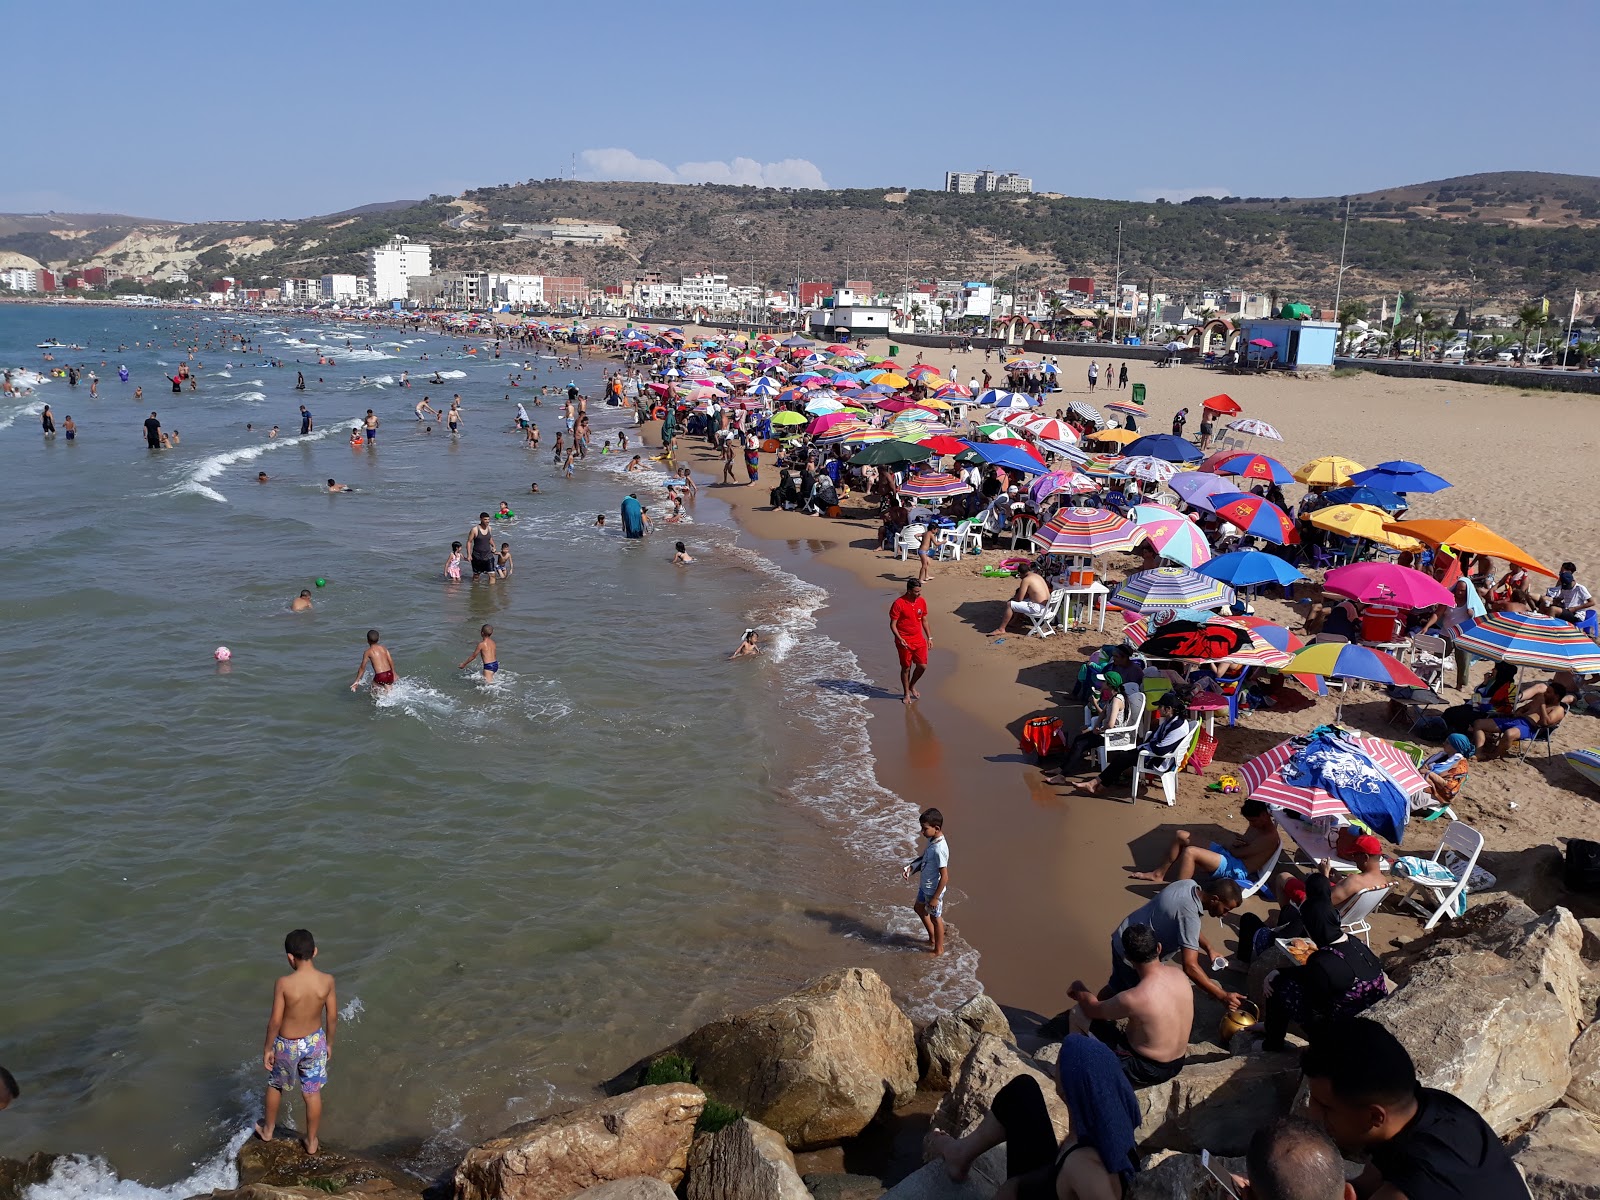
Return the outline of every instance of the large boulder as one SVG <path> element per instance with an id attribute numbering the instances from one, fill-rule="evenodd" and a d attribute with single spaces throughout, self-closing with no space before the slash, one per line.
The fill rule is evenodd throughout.
<path id="1" fill-rule="evenodd" d="M 874 1176 L 838 1173 L 815 1173 L 802 1175 L 802 1181 L 815 1200 L 879 1200 L 885 1190 L 882 1182 Z"/>
<path id="2" fill-rule="evenodd" d="M 1454 955 L 1430 958 L 1412 965 L 1407 984 L 1369 1009 L 1366 1015 L 1386 1025 L 1411 1053 L 1421 1084 L 1451 1092 L 1478 1110 L 1499 1136 L 1505 1136 L 1562 1097 L 1570 1084 L 1569 1050 L 1577 1034 L 1576 1022 L 1554 988 L 1535 981 L 1525 966 L 1488 951 L 1465 950 Z"/>
<path id="3" fill-rule="evenodd" d="M 1583 932 L 1583 940 L 1581 948 L 1582 957 L 1587 961 L 1600 961 L 1600 918 L 1581 918 L 1579 925 Z"/>
<path id="4" fill-rule="evenodd" d="M 915 1093 L 917 1081 L 915 1035 L 910 1021 L 895 1004 L 887 984 L 872 970 L 850 968 L 828 974 L 789 996 L 699 1028 L 673 1049 L 693 1062 L 696 1080 L 709 1095 L 782 1134 L 793 1150 L 829 1144 L 860 1133 L 883 1109 L 907 1103 Z"/>
<path id="5" fill-rule="evenodd" d="M 931 1161 L 884 1193 L 881 1200 L 989 1200 L 1006 1178 L 1005 1147 L 1001 1146 L 987 1152 L 975 1161 L 967 1179 L 960 1183 L 951 1182 L 943 1161 Z"/>
<path id="6" fill-rule="evenodd" d="M 1528 1132 L 1511 1143 L 1509 1147 L 1515 1161 L 1523 1173 L 1534 1200 L 1600 1200 L 1600 1131 L 1589 1118 L 1574 1110 L 1557 1108 L 1545 1113 Z"/>
<path id="7" fill-rule="evenodd" d="M 1225 1200 L 1227 1195 L 1202 1165 L 1198 1155 L 1179 1153 L 1164 1153 L 1151 1156 L 1142 1171 L 1135 1176 L 1131 1187 L 1125 1195 L 1125 1200 Z M 1212 1157 L 1212 1165 L 1225 1176 L 1231 1174 L 1246 1175 L 1245 1162 L 1242 1157 Z"/>
<path id="8" fill-rule="evenodd" d="M 1593 1016 L 1585 1012 L 1580 992 L 1589 971 L 1582 961 L 1583 929 L 1568 910 L 1558 907 L 1526 924 L 1494 947 L 1495 951 L 1523 970 L 1530 981 L 1547 990 L 1558 999 L 1573 1024 L 1574 1030 Z"/>
<path id="9" fill-rule="evenodd" d="M 25 1190 L 49 1179 L 57 1163 L 66 1156 L 37 1152 L 26 1159 L 0 1158 L 0 1200 L 20 1200 Z"/>
<path id="10" fill-rule="evenodd" d="M 993 1034 L 981 1035 L 958 1068 L 951 1090 L 942 1097 L 931 1120 L 931 1130 L 959 1137 L 971 1132 L 989 1112 L 996 1094 L 1013 1079 L 1026 1074 L 1039 1084 L 1058 1137 L 1065 1137 L 1068 1130 L 1068 1114 L 1055 1089 L 1054 1081 L 1038 1068 L 1032 1059 L 1014 1045 Z"/>
<path id="11" fill-rule="evenodd" d="M 578 1193 L 576 1200 L 676 1200 L 676 1194 L 671 1186 L 654 1177 L 635 1177 L 601 1184 Z"/>
<path id="12" fill-rule="evenodd" d="M 1142 1150 L 1172 1150 L 1195 1154 L 1205 1148 L 1216 1154 L 1244 1154 L 1253 1131 L 1290 1110 L 1300 1078 L 1297 1053 L 1268 1054 L 1260 1052 L 1246 1056 L 1193 1057 L 1174 1080 L 1135 1091 L 1142 1114 L 1139 1128 Z"/>
<path id="13" fill-rule="evenodd" d="M 299 1139 L 285 1137 L 266 1142 L 252 1137 L 242 1144 L 236 1155 L 240 1193 L 249 1190 L 258 1200 L 271 1190 L 312 1188 L 321 1195 L 355 1192 L 370 1196 L 385 1196 L 396 1200 L 419 1195 L 423 1186 L 414 1178 L 372 1161 L 346 1154 L 323 1145 L 316 1156 L 307 1155 Z"/>
<path id="14" fill-rule="evenodd" d="M 780 1134 L 745 1117 L 712 1134 L 703 1135 L 694 1142 L 688 1162 L 687 1200 L 811 1200 L 811 1195 L 799 1176 L 794 1157 Z"/>
<path id="15" fill-rule="evenodd" d="M 1600 1020 L 1586 1029 L 1572 1045 L 1569 1055 L 1571 1079 L 1565 1098 L 1567 1103 L 1593 1117 L 1600 1118 Z"/>
<path id="16" fill-rule="evenodd" d="M 981 1035 L 990 1034 L 1008 1041 L 1015 1041 L 1008 1021 L 1000 1007 L 988 995 L 980 993 L 948 1013 L 940 1015 L 916 1037 L 921 1090 L 946 1091 L 951 1085 L 954 1072 Z"/>
<path id="17" fill-rule="evenodd" d="M 513 1126 L 500 1137 L 471 1148 L 455 1171 L 456 1200 L 565 1200 L 573 1194 L 601 1183 L 650 1175 L 674 1187 L 682 1180 L 696 1124 L 706 1100 L 701 1089 L 684 1083 L 649 1086 L 572 1110 Z"/>

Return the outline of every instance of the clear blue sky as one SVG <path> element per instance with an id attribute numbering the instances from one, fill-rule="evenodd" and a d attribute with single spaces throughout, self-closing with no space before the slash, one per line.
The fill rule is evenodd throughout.
<path id="1" fill-rule="evenodd" d="M 8 63 L 0 88 L 10 117 L 0 134 L 0 211 L 111 211 L 184 220 L 306 216 L 381 201 L 562 174 L 576 162 L 580 177 L 750 181 L 800 185 L 941 187 L 945 168 L 1017 170 L 1041 190 L 1137 200 L 1200 194 L 1327 196 L 1486 170 L 1524 169 L 1600 175 L 1593 88 L 1600 6 L 1591 0 L 1455 1 L 1439 6 L 1392 3 L 1148 4 L 901 2 L 803 6 L 772 3 L 413 3 L 106 3 L 8 5 Z"/>

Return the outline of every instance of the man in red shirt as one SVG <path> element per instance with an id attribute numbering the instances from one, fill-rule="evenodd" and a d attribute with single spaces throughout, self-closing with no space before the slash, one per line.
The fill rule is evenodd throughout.
<path id="1" fill-rule="evenodd" d="M 921 594 L 921 581 L 916 578 L 907 579 L 905 593 L 894 601 L 890 610 L 891 628 L 899 656 L 904 704 L 921 697 L 914 687 L 926 670 L 931 639 L 927 626 L 927 605 Z"/>

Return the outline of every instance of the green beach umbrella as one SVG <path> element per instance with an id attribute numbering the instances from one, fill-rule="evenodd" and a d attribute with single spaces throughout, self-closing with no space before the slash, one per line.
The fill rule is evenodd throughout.
<path id="1" fill-rule="evenodd" d="M 898 440 L 890 440 L 871 444 L 850 459 L 852 465 L 885 465 L 906 462 L 921 462 L 933 457 L 933 452 L 929 447 Z"/>

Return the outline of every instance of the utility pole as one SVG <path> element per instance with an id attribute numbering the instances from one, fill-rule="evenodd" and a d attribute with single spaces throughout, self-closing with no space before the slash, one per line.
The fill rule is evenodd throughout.
<path id="1" fill-rule="evenodd" d="M 1112 307 L 1113 322 L 1111 333 L 1111 343 L 1115 346 L 1120 306 L 1120 262 L 1122 243 L 1122 225 L 1120 221 L 1116 225 L 1117 238 L 1116 261 L 1113 290 Z"/>
<path id="2" fill-rule="evenodd" d="M 1334 309 L 1335 319 L 1337 323 L 1342 294 L 1342 279 L 1345 269 L 1345 262 L 1351 202 L 1348 195 L 1345 199 L 1345 212 L 1343 232 L 1341 242 L 1341 251 L 1338 274 L 1336 282 L 1336 292 Z"/>

